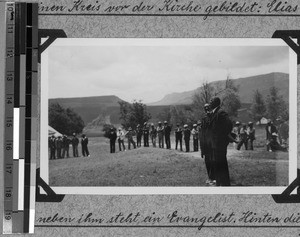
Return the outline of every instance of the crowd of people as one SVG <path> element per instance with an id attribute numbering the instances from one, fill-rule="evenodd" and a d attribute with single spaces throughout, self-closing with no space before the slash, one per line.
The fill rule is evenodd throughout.
<path id="1" fill-rule="evenodd" d="M 89 151 L 88 148 L 88 139 L 85 134 L 81 134 L 81 141 L 79 141 L 79 139 L 76 134 L 74 132 L 72 137 L 68 137 L 67 135 L 64 135 L 56 137 L 53 135 L 49 137 L 48 144 L 50 152 L 49 160 L 68 158 L 70 157 L 69 149 L 71 144 L 73 152 L 73 157 L 79 157 L 78 147 L 80 142 L 81 142 L 82 153 L 83 158 L 84 157 L 90 157 Z"/>
<path id="2" fill-rule="evenodd" d="M 174 129 L 169 125 L 167 121 L 162 122 L 158 122 L 157 126 L 145 122 L 142 126 L 138 124 L 135 129 L 129 127 L 127 131 L 120 128 L 116 129 L 112 127 L 108 137 L 110 140 L 110 152 L 115 154 L 116 150 L 115 145 L 119 143 L 119 151 L 126 151 L 125 142 L 127 138 L 128 150 L 137 148 L 142 146 L 142 139 L 144 147 L 149 147 L 149 139 L 154 147 L 171 149 L 171 134 L 173 129 L 175 137 L 175 149 L 183 152 L 183 141 L 185 146 L 185 152 L 191 152 L 190 145 L 192 140 L 193 151 L 197 153 L 200 149 L 201 157 L 204 158 L 208 176 L 206 184 L 217 186 L 230 186 L 229 170 L 227 160 L 227 145 L 232 142 L 235 149 L 239 150 L 244 146 L 244 150 L 254 150 L 253 142 L 256 138 L 254 124 L 250 121 L 248 124 L 236 122 L 234 126 L 227 113 L 221 109 L 221 101 L 219 97 L 214 97 L 209 104 L 205 104 L 204 108 L 205 116 L 190 128 L 187 123 L 182 127 L 178 123 Z M 276 120 L 278 125 L 277 127 L 269 120 L 266 126 L 266 146 L 268 151 L 277 151 L 275 150 L 287 151 L 288 128 L 285 122 L 280 117 Z"/>
<path id="3" fill-rule="evenodd" d="M 126 151 L 125 142 L 126 137 L 127 138 L 128 150 L 130 150 L 132 146 L 134 149 L 142 146 L 142 140 L 144 147 L 149 147 L 149 141 L 151 141 L 152 146 L 162 148 L 171 149 L 171 136 L 172 126 L 167 123 L 169 122 L 165 121 L 163 123 L 159 121 L 157 127 L 153 123 L 149 125 L 147 122 L 144 123 L 142 128 L 139 123 L 134 131 L 130 126 L 127 131 L 123 130 L 121 127 L 117 129 L 113 128 L 112 127 L 107 137 L 110 139 L 110 152 L 115 154 L 116 150 L 116 142 L 119 146 L 119 151 Z M 182 129 L 178 123 L 174 131 L 176 140 L 175 150 L 179 149 L 183 152 L 183 141 L 184 141 L 186 152 L 190 152 L 190 141 L 192 138 L 193 144 L 193 151 L 199 151 L 199 133 L 201 125 L 201 121 L 197 124 L 194 124 L 191 130 L 187 124 L 185 124 Z"/>
<path id="4" fill-rule="evenodd" d="M 287 122 L 284 121 L 280 115 L 276 120 L 276 125 L 269 119 L 265 128 L 266 132 L 266 145 L 267 151 L 271 152 L 278 151 L 287 151 L 288 147 L 289 128 Z M 234 147 L 239 151 L 244 144 L 244 150 L 253 150 L 254 148 L 253 143 L 256 139 L 255 134 L 255 129 L 251 121 L 247 124 L 243 123 L 243 124 L 237 121 L 234 126 L 232 132 L 232 136 L 234 140 Z"/>
<path id="5" fill-rule="evenodd" d="M 110 142 L 110 153 L 116 153 L 116 142 L 120 151 L 126 151 L 125 141 L 127 141 L 127 150 L 134 149 L 142 146 L 142 140 L 144 147 L 149 147 L 149 139 L 153 147 L 171 149 L 171 134 L 173 129 L 175 137 L 175 149 L 183 152 L 183 141 L 185 146 L 185 152 L 191 152 L 190 145 L 191 139 L 194 153 L 200 151 L 201 157 L 204 159 L 208 177 L 206 184 L 214 186 L 230 186 L 230 181 L 227 157 L 227 147 L 229 143 L 233 143 L 234 148 L 239 150 L 244 146 L 244 150 L 254 150 L 253 144 L 256 137 L 254 125 L 251 121 L 248 124 L 236 122 L 234 126 L 227 113 L 221 109 L 221 100 L 217 97 L 213 97 L 209 104 L 204 104 L 204 117 L 191 127 L 187 123 L 182 127 L 178 123 L 174 129 L 169 125 L 167 121 L 162 122 L 158 122 L 157 126 L 146 123 L 137 125 L 135 129 L 130 127 L 126 130 L 120 127 L 116 130 L 113 126 L 107 134 Z M 270 119 L 265 127 L 266 133 L 266 143 L 267 151 L 273 152 L 278 150 L 287 152 L 289 131 L 288 124 L 280 117 L 278 117 L 275 126 Z M 73 157 L 79 157 L 78 151 L 79 139 L 75 133 L 70 137 L 65 135 L 56 137 L 53 135 L 49 138 L 50 160 L 70 157 L 69 150 L 69 146 L 72 145 L 73 151 Z M 88 147 L 88 139 L 84 133 L 81 137 L 82 157 L 90 157 Z"/>

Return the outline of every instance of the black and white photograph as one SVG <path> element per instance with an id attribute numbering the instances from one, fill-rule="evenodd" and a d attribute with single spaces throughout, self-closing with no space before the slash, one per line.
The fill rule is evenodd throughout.
<path id="1" fill-rule="evenodd" d="M 295 56 L 287 45 L 276 39 L 102 39 L 59 39 L 47 49 L 42 59 L 42 90 L 47 96 L 41 100 L 43 113 L 41 138 L 42 142 L 42 166 L 51 187 L 177 187 L 204 188 L 218 192 L 218 187 L 246 188 L 251 187 L 281 187 L 289 185 L 292 175 L 291 167 L 296 164 L 296 144 L 292 142 L 291 136 L 296 136 L 295 132 L 296 111 L 292 110 L 292 98 L 296 95 Z"/>

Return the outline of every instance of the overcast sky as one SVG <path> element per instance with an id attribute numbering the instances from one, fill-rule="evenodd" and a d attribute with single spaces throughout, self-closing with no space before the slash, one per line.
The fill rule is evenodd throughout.
<path id="1" fill-rule="evenodd" d="M 136 46 L 132 45 L 80 46 L 54 46 L 49 47 L 48 52 L 49 98 L 76 97 L 114 95 L 131 103 L 134 99 L 141 100 L 145 103 L 155 102 L 161 99 L 167 94 L 192 90 L 200 86 L 204 80 L 209 82 L 217 80 L 225 80 L 229 72 L 232 79 L 274 72 L 289 72 L 289 51 L 287 46 L 206 46 L 188 45 L 174 46 L 162 45 Z"/>

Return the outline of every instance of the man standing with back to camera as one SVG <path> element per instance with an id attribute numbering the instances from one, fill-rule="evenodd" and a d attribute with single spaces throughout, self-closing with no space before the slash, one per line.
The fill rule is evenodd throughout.
<path id="1" fill-rule="evenodd" d="M 206 184 L 211 185 L 215 185 L 215 168 L 213 163 L 212 154 L 211 133 L 209 127 L 211 114 L 209 104 L 205 103 L 207 104 L 204 105 L 205 117 L 203 117 L 201 122 L 200 139 L 201 157 L 204 158 L 205 163 L 208 176 L 208 180 L 206 180 Z"/>
<path id="2" fill-rule="evenodd" d="M 226 154 L 227 156 L 227 147 L 229 143 L 229 135 L 232 129 L 232 123 L 227 113 L 220 109 L 221 101 L 219 97 L 215 97 L 211 99 L 210 104 L 211 113 L 209 127 L 211 135 L 212 157 L 215 170 L 216 186 L 230 186 L 230 181 L 228 165 L 227 159 Z"/>
<path id="3" fill-rule="evenodd" d="M 73 157 L 79 157 L 78 150 L 79 139 L 77 138 L 76 133 L 73 133 L 73 137 L 71 141 L 73 150 Z"/>
<path id="4" fill-rule="evenodd" d="M 164 121 L 165 133 L 165 137 L 166 147 L 167 149 L 171 149 L 170 137 L 171 131 L 171 126 L 167 124 L 169 123 L 166 121 Z"/>

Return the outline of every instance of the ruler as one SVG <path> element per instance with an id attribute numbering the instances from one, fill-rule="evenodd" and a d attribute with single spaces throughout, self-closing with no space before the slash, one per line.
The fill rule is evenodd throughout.
<path id="1" fill-rule="evenodd" d="M 13 2 L 5 2 L 6 22 L 6 49 L 5 72 L 5 105 L 4 152 L 4 207 L 3 230 L 3 234 L 16 233 L 33 233 L 34 221 L 35 187 L 36 154 L 37 112 L 37 76 L 38 54 L 38 37 L 37 18 L 38 12 L 37 3 Z"/>

